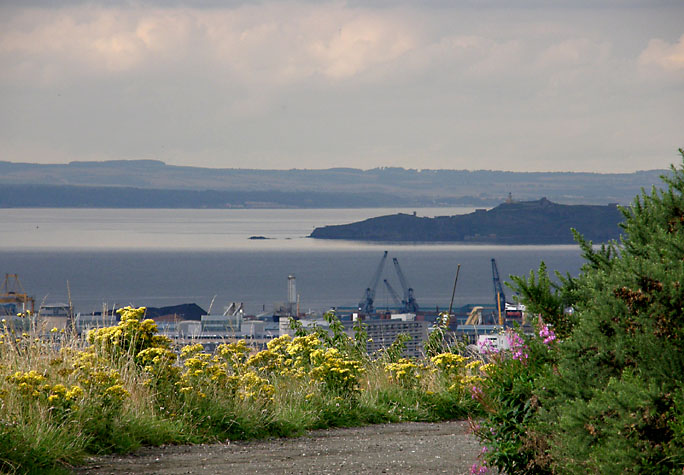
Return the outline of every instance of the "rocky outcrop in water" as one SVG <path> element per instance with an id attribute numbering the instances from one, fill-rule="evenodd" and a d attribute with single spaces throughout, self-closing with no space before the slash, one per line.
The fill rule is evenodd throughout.
<path id="1" fill-rule="evenodd" d="M 562 205 L 543 198 L 536 201 L 504 203 L 490 210 L 481 209 L 469 214 L 452 216 L 422 217 L 402 213 L 368 219 L 360 222 L 316 228 L 309 237 L 321 239 L 335 239 L 365 241 L 400 242 L 452 242 L 506 244 L 566 244 L 575 242 L 570 228 L 576 228 L 586 239 L 596 242 L 603 242 L 620 237 L 620 223 L 624 218 L 616 205 Z"/>

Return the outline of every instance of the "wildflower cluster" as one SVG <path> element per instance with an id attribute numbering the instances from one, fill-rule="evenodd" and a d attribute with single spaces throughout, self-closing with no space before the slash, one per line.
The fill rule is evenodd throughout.
<path id="1" fill-rule="evenodd" d="M 271 401 L 274 392 L 274 388 L 267 379 L 260 376 L 250 369 L 246 364 L 248 349 L 244 341 L 220 345 L 213 355 L 204 352 L 204 347 L 200 344 L 189 345 L 181 349 L 180 360 L 184 368 L 176 384 L 180 394 L 193 398 L 205 399 L 209 395 L 215 398 L 237 398 L 241 400 L 251 400 L 266 403 Z"/>
<path id="2" fill-rule="evenodd" d="M 556 336 L 554 332 L 550 329 L 548 325 L 543 322 L 541 316 L 539 316 L 538 323 L 539 331 L 538 333 L 540 338 L 542 338 L 545 345 L 550 345 L 555 339 L 556 341 Z"/>
<path id="3" fill-rule="evenodd" d="M 431 358 L 430 360 L 436 369 L 440 370 L 444 375 L 451 376 L 457 375 L 462 371 L 469 359 L 461 355 L 450 353 L 441 353 Z"/>
<path id="4" fill-rule="evenodd" d="M 131 356 L 137 361 L 142 350 L 149 348 L 169 348 L 171 344 L 170 338 L 157 334 L 157 325 L 152 319 L 141 320 L 146 311 L 145 307 L 136 308 L 126 307 L 118 310 L 121 320 L 116 326 L 97 329 L 90 331 L 87 338 L 89 343 L 99 349 L 101 353 L 106 353 L 114 357 L 124 354 Z"/>
<path id="5" fill-rule="evenodd" d="M 385 368 L 389 374 L 391 379 L 403 387 L 412 389 L 417 387 L 420 381 L 424 367 L 406 358 L 401 358 L 397 363 L 386 363 Z"/>
<path id="6" fill-rule="evenodd" d="M 481 354 L 489 354 L 487 355 L 495 354 L 499 352 L 499 348 L 495 347 L 489 339 L 483 339 L 479 341 L 478 342 L 478 347 Z"/>
<path id="7" fill-rule="evenodd" d="M 52 340 L 37 340 L 29 334 L 12 337 L 10 345 L 0 346 L 0 421 L 10 421 L 28 417 L 41 418 L 66 441 L 78 436 L 82 442 L 79 450 L 97 452 L 126 449 L 132 437 L 140 437 L 140 428 L 126 428 L 142 417 L 151 427 L 166 426 L 169 435 L 159 441 L 209 440 L 292 433 L 307 428 L 366 423 L 381 420 L 431 420 L 463 414 L 454 403 L 460 404 L 462 389 L 479 376 L 480 363 L 453 353 L 436 354 L 427 360 L 401 358 L 408 336 L 402 335 L 393 346 L 370 359 L 365 353 L 367 337 L 362 325 L 357 325 L 354 338 L 348 336 L 333 314 L 329 315 L 332 335 L 318 328 L 312 330 L 298 329 L 294 337 L 284 335 L 269 342 L 266 349 L 257 352 L 243 340 L 223 343 L 211 354 L 200 343 L 174 349 L 169 340 L 158 335 L 154 321 L 144 319 L 145 308 L 124 308 L 118 325 L 91 331 L 85 340 L 59 346 Z M 0 426 L 0 472 L 3 467 L 2 439 L 14 425 Z M 22 439 L 12 432 L 9 439 L 17 441 L 13 450 L 19 447 Z M 11 328 L 0 333 L 8 342 Z"/>
<path id="8" fill-rule="evenodd" d="M 510 330 L 506 332 L 506 338 L 509 345 L 511 356 L 514 360 L 523 361 L 527 360 L 529 356 L 527 346 L 522 338 L 519 333 Z"/>
<path id="9" fill-rule="evenodd" d="M 359 389 L 359 377 L 365 371 L 360 362 L 352 359 L 345 358 L 337 348 L 329 348 L 325 350 L 318 349 L 311 353 L 311 360 L 313 367 L 310 375 L 315 379 L 324 383 L 327 389 L 337 392 L 353 393 Z"/>
<path id="10" fill-rule="evenodd" d="M 92 348 L 87 349 L 76 353 L 73 358 L 72 367 L 72 374 L 84 389 L 88 392 L 91 399 L 96 400 L 104 407 L 120 406 L 129 395 L 129 391 L 124 386 L 124 382 L 121 377 L 120 371 L 110 366 L 107 360 L 94 352 Z"/>
<path id="11" fill-rule="evenodd" d="M 430 360 L 433 366 L 433 372 L 436 372 L 441 380 L 446 386 L 448 391 L 453 392 L 465 392 L 466 389 L 482 381 L 482 377 L 480 369 L 483 362 L 479 359 L 465 357 L 454 353 L 441 353 L 431 358 Z"/>

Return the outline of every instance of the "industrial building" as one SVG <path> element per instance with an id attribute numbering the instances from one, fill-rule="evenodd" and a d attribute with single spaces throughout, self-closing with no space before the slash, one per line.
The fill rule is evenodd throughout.
<path id="1" fill-rule="evenodd" d="M 389 320 L 367 320 L 363 322 L 365 326 L 368 336 L 367 351 L 371 354 L 389 347 L 396 339 L 399 334 L 406 334 L 412 338 L 406 342 L 406 347 L 404 352 L 404 356 L 409 357 L 419 357 L 424 355 L 423 349 L 428 336 L 431 323 L 424 321 L 394 319 Z"/>

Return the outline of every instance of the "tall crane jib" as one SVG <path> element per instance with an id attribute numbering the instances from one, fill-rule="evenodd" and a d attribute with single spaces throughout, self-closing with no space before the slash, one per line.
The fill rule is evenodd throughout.
<path id="1" fill-rule="evenodd" d="M 397 293 L 391 285 L 387 279 L 384 279 L 384 283 L 392 298 L 397 306 L 401 308 L 404 306 L 404 302 L 402 301 Z"/>
<path id="2" fill-rule="evenodd" d="M 397 258 L 393 258 L 394 267 L 400 282 L 404 294 L 404 298 L 402 302 L 402 312 L 407 313 L 416 313 L 419 311 L 419 307 L 415 298 L 414 293 L 414 289 L 410 287 L 402 271 Z"/>
<path id="3" fill-rule="evenodd" d="M 505 316 L 506 304 L 506 298 L 500 279 L 499 273 L 495 259 L 491 258 L 494 293 L 495 315 L 500 325 L 503 325 L 503 321 Z"/>
<path id="4" fill-rule="evenodd" d="M 368 315 L 375 313 L 374 302 L 376 288 L 383 270 L 388 253 L 388 251 L 384 251 L 383 256 L 369 285 L 366 289 L 358 307 L 360 313 Z"/>

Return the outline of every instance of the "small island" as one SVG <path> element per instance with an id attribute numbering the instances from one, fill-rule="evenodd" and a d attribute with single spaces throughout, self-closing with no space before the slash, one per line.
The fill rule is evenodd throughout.
<path id="1" fill-rule="evenodd" d="M 247 238 L 250 240 L 267 240 L 272 239 L 261 235 L 254 235 Z"/>
<path id="2" fill-rule="evenodd" d="M 577 229 L 586 239 L 599 243 L 618 238 L 620 234 L 619 224 L 624 217 L 616 204 L 602 205 L 562 205 L 543 198 L 535 201 L 517 202 L 509 201 L 489 210 L 479 209 L 470 214 L 449 216 L 425 217 L 402 213 L 377 217 L 354 223 L 315 228 L 309 237 L 320 239 L 331 239 L 390 242 L 449 242 L 503 244 L 570 244 L 575 242 L 570 228 Z"/>

